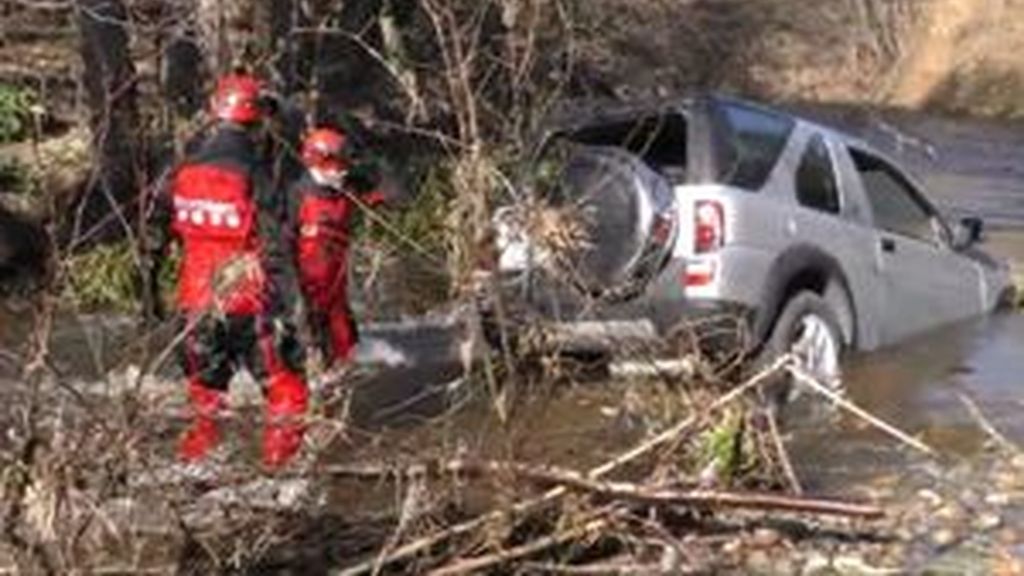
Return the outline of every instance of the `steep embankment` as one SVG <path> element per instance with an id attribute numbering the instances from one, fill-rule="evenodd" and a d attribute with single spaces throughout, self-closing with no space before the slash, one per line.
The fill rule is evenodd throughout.
<path id="1" fill-rule="evenodd" d="M 963 55 L 959 51 L 959 41 L 970 27 L 984 17 L 985 10 L 1002 10 L 1001 1 L 977 0 L 936 0 L 933 7 L 925 17 L 925 22 L 916 32 L 916 42 L 910 49 L 900 69 L 902 73 L 890 98 L 891 102 L 900 106 L 917 107 L 927 102 L 929 98 L 958 66 Z"/>
<path id="2" fill-rule="evenodd" d="M 900 78 L 889 98 L 890 103 L 907 108 L 927 108 L 986 116 L 1011 117 L 1024 117 L 1024 0 L 935 0 L 912 39 L 913 44 L 899 67 Z"/>
<path id="3" fill-rule="evenodd" d="M 760 98 L 905 107 L 1000 117 L 1024 117 L 1024 0 L 857 0 L 801 3 L 791 0 L 724 0 L 669 3 L 622 0 L 593 0 L 578 39 L 579 68 L 588 81 L 618 96 L 673 93 L 697 87 L 721 88 Z"/>

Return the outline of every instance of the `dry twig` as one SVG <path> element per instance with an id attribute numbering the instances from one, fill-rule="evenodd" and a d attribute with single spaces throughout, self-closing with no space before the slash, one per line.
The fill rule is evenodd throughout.
<path id="1" fill-rule="evenodd" d="M 745 493 L 714 490 L 680 490 L 619 481 L 602 481 L 586 477 L 578 471 L 563 468 L 534 466 L 514 462 L 451 460 L 451 461 L 411 467 L 405 475 L 410 478 L 424 477 L 457 476 L 492 476 L 503 479 L 510 474 L 540 485 L 557 485 L 573 491 L 586 493 L 600 498 L 656 506 L 681 506 L 703 508 L 735 508 L 874 518 L 881 516 L 882 512 L 878 507 L 829 500 L 813 499 L 758 493 Z M 386 467 L 364 467 L 326 467 L 321 470 L 331 475 L 374 480 L 397 476 Z"/>
<path id="2" fill-rule="evenodd" d="M 801 484 L 793 466 L 787 450 L 781 437 L 776 416 L 774 412 L 770 410 L 767 413 L 769 432 L 780 465 L 792 492 L 797 495 L 802 494 L 803 490 Z"/>
<path id="3" fill-rule="evenodd" d="M 1021 450 L 1019 446 L 1009 439 L 997 429 L 985 415 L 975 401 L 967 395 L 959 392 L 958 396 L 969 412 L 986 434 L 1002 448 L 1012 454 L 1020 454 Z"/>
<path id="4" fill-rule="evenodd" d="M 519 546 L 478 557 L 457 561 L 431 572 L 431 576 L 450 576 L 475 572 L 530 556 L 560 545 L 567 543 L 604 530 L 612 524 L 614 517 L 608 509 L 597 513 L 598 517 L 572 528 L 540 538 Z"/>

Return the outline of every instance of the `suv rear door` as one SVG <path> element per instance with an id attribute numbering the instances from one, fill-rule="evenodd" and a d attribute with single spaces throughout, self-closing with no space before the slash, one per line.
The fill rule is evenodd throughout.
<path id="1" fill-rule="evenodd" d="M 875 248 L 876 268 L 883 281 L 884 290 L 881 302 L 881 329 L 883 341 L 891 343 L 912 334 L 976 314 L 981 311 L 981 280 L 976 264 L 949 248 L 949 231 L 941 217 L 904 174 L 887 161 L 874 154 L 851 146 L 848 151 L 860 178 L 861 187 L 871 212 L 874 231 L 877 237 Z"/>

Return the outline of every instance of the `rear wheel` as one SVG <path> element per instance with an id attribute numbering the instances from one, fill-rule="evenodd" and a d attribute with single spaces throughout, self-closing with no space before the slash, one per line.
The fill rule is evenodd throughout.
<path id="1" fill-rule="evenodd" d="M 788 301 L 777 319 L 765 346 L 760 364 L 764 365 L 785 354 L 793 354 L 804 370 L 820 382 L 837 392 L 841 392 L 840 378 L 841 374 L 840 362 L 843 349 L 843 342 L 837 316 L 824 299 L 812 292 L 806 291 L 799 293 Z M 787 416 L 816 404 L 822 406 L 822 402 L 807 402 L 813 394 L 805 394 L 806 390 L 787 375 L 777 380 L 769 389 L 769 400 L 775 409 L 783 411 Z"/>

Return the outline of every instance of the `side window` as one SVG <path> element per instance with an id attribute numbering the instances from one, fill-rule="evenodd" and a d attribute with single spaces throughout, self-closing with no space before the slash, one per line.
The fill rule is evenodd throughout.
<path id="1" fill-rule="evenodd" d="M 719 181 L 751 190 L 758 190 L 764 185 L 785 146 L 793 127 L 793 121 L 787 117 L 736 104 L 726 104 L 721 107 L 724 124 L 724 157 L 719 159 Z"/>
<path id="2" fill-rule="evenodd" d="M 796 193 L 798 201 L 802 206 L 829 213 L 838 213 L 840 209 L 840 201 L 838 188 L 832 161 L 826 142 L 821 135 L 815 135 L 808 144 L 801 159 L 795 175 L 796 183 Z"/>
<path id="3" fill-rule="evenodd" d="M 851 153 L 873 213 L 875 225 L 879 229 L 933 243 L 937 241 L 932 212 L 921 201 L 908 181 L 893 167 L 884 161 L 868 154 L 852 149 Z"/>

